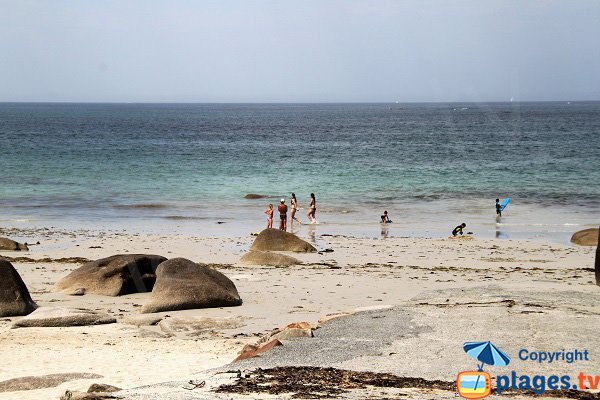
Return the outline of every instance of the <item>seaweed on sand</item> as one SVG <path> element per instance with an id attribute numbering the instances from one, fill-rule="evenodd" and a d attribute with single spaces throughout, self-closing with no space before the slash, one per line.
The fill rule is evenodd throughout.
<path id="1" fill-rule="evenodd" d="M 351 371 L 333 368 L 309 367 L 276 367 L 278 368 L 262 369 L 258 368 L 251 373 L 244 376 L 240 373 L 235 383 L 221 386 L 216 389 L 217 392 L 244 394 L 257 393 L 266 393 L 274 395 L 285 393 L 290 393 L 292 398 L 300 399 L 315 398 L 334 398 L 352 389 L 363 389 L 369 386 L 375 387 L 398 388 L 416 388 L 455 391 L 455 382 L 448 382 L 418 378 L 399 377 L 391 374 L 381 373 Z M 234 374 L 239 371 L 229 371 Z"/>

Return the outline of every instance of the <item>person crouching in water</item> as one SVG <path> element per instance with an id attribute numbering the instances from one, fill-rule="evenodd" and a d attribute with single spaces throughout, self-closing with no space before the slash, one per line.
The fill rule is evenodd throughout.
<path id="1" fill-rule="evenodd" d="M 464 233 L 463 230 L 466 226 L 465 222 L 464 224 L 463 222 L 462 224 L 458 226 L 452 231 L 452 235 L 455 237 L 460 233 L 461 237 Z"/>
<path id="2" fill-rule="evenodd" d="M 287 214 L 288 208 L 286 204 L 285 203 L 285 199 L 282 198 L 278 207 L 278 210 L 280 214 L 280 222 L 279 229 L 283 231 L 287 231 Z"/>
<path id="3" fill-rule="evenodd" d="M 273 204 L 269 204 L 267 210 L 266 209 L 264 213 L 267 215 L 267 229 L 270 228 L 272 228 L 273 220 Z"/>

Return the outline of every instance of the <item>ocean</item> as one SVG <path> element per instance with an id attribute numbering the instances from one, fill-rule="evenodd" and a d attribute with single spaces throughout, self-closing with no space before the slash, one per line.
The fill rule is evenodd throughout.
<path id="1" fill-rule="evenodd" d="M 305 222 L 309 193 L 316 193 L 318 227 L 296 226 L 296 231 L 379 237 L 397 236 L 444 237 L 460 222 L 468 223 L 466 230 L 487 238 L 551 238 L 566 242 L 573 231 L 600 224 L 600 102 L 564 102 L 514 103 L 344 104 L 116 104 L 0 103 L 0 226 L 76 226 L 147 231 L 196 232 L 200 235 L 246 234 L 260 230 L 266 224 L 264 208 L 296 192 L 300 205 L 299 218 Z M 495 198 L 512 197 L 499 224 L 495 219 Z M 387 209 L 394 223 L 383 227 L 378 223 L 382 211 Z M 244 199 L 249 192 L 267 196 L 261 199 Z"/>

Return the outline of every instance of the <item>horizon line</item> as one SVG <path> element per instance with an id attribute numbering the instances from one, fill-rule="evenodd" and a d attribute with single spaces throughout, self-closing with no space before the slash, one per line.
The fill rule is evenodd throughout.
<path id="1" fill-rule="evenodd" d="M 442 101 L 312 101 L 268 101 L 262 102 L 258 101 L 238 102 L 215 101 L 211 102 L 203 101 L 8 101 L 0 100 L 0 104 L 174 104 L 209 104 L 232 105 L 261 105 L 284 104 L 294 105 L 305 104 L 321 104 L 325 105 L 344 104 L 442 104 L 462 103 L 475 104 L 505 103 L 507 104 L 534 103 L 589 103 L 600 102 L 600 98 L 596 100 L 528 100 L 518 101 L 502 100 L 480 101 L 464 100 Z"/>

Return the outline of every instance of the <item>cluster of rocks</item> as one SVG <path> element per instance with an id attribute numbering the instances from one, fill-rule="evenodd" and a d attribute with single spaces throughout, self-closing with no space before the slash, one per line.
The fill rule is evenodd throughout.
<path id="1" fill-rule="evenodd" d="M 256 238 L 248 253 L 242 256 L 240 262 L 244 264 L 255 265 L 278 266 L 288 266 L 301 264 L 301 261 L 289 255 L 278 253 L 279 252 L 311 253 L 317 251 L 316 248 L 307 242 L 290 233 L 273 228 L 269 228 L 262 231 Z"/>
<path id="2" fill-rule="evenodd" d="M 90 262 L 85 264 L 56 283 L 54 290 L 73 295 L 80 295 L 90 293 L 109 296 L 117 296 L 136 293 L 151 292 L 149 300 L 142 308 L 142 313 L 149 313 L 198 308 L 233 306 L 241 305 L 242 301 L 233 282 L 210 265 L 198 264 L 183 258 L 176 258 L 168 260 L 162 256 L 137 254 L 133 255 L 118 255 Z"/>
<path id="3" fill-rule="evenodd" d="M 199 264 L 183 258 L 168 259 L 159 255 L 135 254 L 113 256 L 85 263 L 55 284 L 54 291 L 72 295 L 82 295 L 91 294 L 107 296 L 120 296 L 136 293 L 151 292 L 148 301 L 142 306 L 141 313 L 147 313 L 202 308 L 236 306 L 241 305 L 242 301 L 234 283 L 211 264 Z M 103 324 L 116 322 L 115 318 L 107 314 L 85 309 L 61 307 L 43 307 L 38 309 L 21 277 L 11 263 L 5 260 L 0 260 L 0 317 L 25 316 L 14 323 L 12 327 L 59 327 Z M 313 246 L 292 234 L 274 229 L 266 229 L 258 236 L 252 246 L 251 251 L 242 258 L 244 263 L 267 265 L 289 265 L 300 264 L 299 260 L 285 254 L 275 253 L 280 251 L 301 252 L 317 252 Z M 20 244 L 6 239 L 5 243 L 12 249 L 21 248 Z"/>
<path id="4" fill-rule="evenodd" d="M 148 313 L 198 308 L 234 306 L 241 305 L 242 301 L 233 282 L 223 274 L 210 265 L 198 264 L 183 258 L 167 259 L 161 256 L 136 254 L 137 255 L 118 255 L 86 263 L 55 284 L 54 291 L 75 295 L 93 294 L 109 296 L 116 296 L 144 292 L 151 292 L 148 302 L 142 307 L 142 313 Z M 86 309 L 57 307 L 46 307 L 38 308 L 21 277 L 11 263 L 5 260 L 0 260 L 0 317 L 25 316 L 14 323 L 12 327 L 59 327 L 103 324 L 116 322 L 115 318 L 107 314 Z"/>

